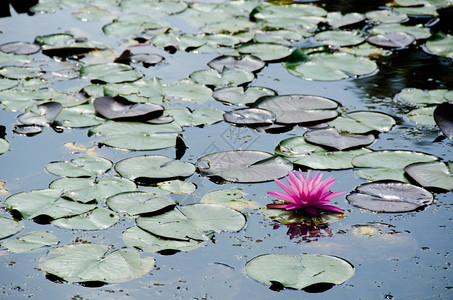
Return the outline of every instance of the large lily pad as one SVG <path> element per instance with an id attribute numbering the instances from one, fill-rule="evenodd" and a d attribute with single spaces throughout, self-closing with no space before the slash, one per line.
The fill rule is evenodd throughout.
<path id="1" fill-rule="evenodd" d="M 353 134 L 359 134 L 371 132 L 375 131 L 382 132 L 386 132 L 390 131 L 392 127 L 396 124 L 396 121 L 390 116 L 382 113 L 369 111 L 354 111 L 356 112 L 351 112 L 339 117 L 334 120 L 329 122 L 329 125 L 336 128 L 340 132 L 345 132 Z"/>
<path id="2" fill-rule="evenodd" d="M 84 214 L 68 218 L 62 218 L 52 221 L 51 224 L 64 229 L 77 230 L 104 230 L 114 225 L 119 220 L 119 216 L 114 212 L 108 209 L 102 208 L 97 208 Z"/>
<path id="3" fill-rule="evenodd" d="M 382 212 L 405 212 L 414 210 L 432 203 L 433 199 L 433 195 L 424 189 L 410 184 L 397 181 L 378 181 L 380 182 L 366 183 L 359 186 L 345 198 L 353 205 L 368 210 Z"/>
<path id="4" fill-rule="evenodd" d="M 48 232 L 30 232 L 16 239 L 12 239 L 6 240 L 1 242 L 0 245 L 6 248 L 11 252 L 16 253 L 23 253 L 28 252 L 48 246 L 56 245 L 59 241 L 56 236 Z"/>
<path id="5" fill-rule="evenodd" d="M 354 267 L 348 262 L 343 259 L 334 256 L 306 254 L 299 256 L 276 254 L 267 254 L 258 256 L 248 261 L 245 267 L 245 272 L 249 277 L 262 283 L 271 286 L 277 284 L 288 288 L 299 289 L 303 289 L 316 284 L 329 284 L 336 285 L 341 284 L 354 275 Z"/>
<path id="6" fill-rule="evenodd" d="M 82 214 L 95 208 L 96 204 L 84 204 L 61 198 L 61 190 L 44 189 L 46 190 L 34 190 L 30 192 L 22 192 L 9 196 L 6 201 L 7 209 L 11 211 L 18 211 L 24 219 L 32 219 L 39 216 L 48 216 L 54 219 Z"/>
<path id="7" fill-rule="evenodd" d="M 93 103 L 95 109 L 97 113 L 108 119 L 117 120 L 126 120 L 130 119 L 141 120 L 147 120 L 155 118 L 161 116 L 163 113 L 163 108 L 162 106 L 150 103 L 134 103 L 130 101 L 123 97 L 101 97 L 95 99 Z"/>
<path id="8" fill-rule="evenodd" d="M 53 249 L 48 256 L 40 259 L 39 268 L 46 272 L 54 275 L 70 283 L 81 282 L 95 282 L 112 283 L 128 281 L 142 276 L 151 271 L 154 267 L 155 260 L 150 257 L 141 258 L 137 251 L 129 249 L 121 249 L 108 253 L 112 247 L 98 244 L 74 244 Z"/>
<path id="9" fill-rule="evenodd" d="M 236 151 L 225 151 L 208 154 L 199 158 L 196 163 L 196 167 L 202 175 L 210 177 L 219 177 L 225 180 L 233 182 L 259 182 L 272 180 L 287 175 L 288 171 L 292 170 L 292 166 L 291 162 L 280 157 L 276 157 L 266 152 L 250 150 L 240 150 Z"/>
<path id="10" fill-rule="evenodd" d="M 114 63 L 107 63 L 105 64 L 97 64 L 93 65 L 83 66 L 80 71 L 80 75 L 84 78 L 91 80 L 96 80 L 109 83 L 117 83 L 134 81 L 141 78 L 144 75 L 132 67 L 127 65 Z"/>
<path id="11" fill-rule="evenodd" d="M 194 204 L 180 207 L 177 207 L 173 210 L 162 214 L 150 217 L 141 217 L 137 218 L 136 222 L 139 227 L 158 236 L 171 239 L 186 241 L 191 240 L 202 241 L 209 240 L 213 237 L 214 233 L 219 233 L 223 231 L 234 232 L 241 230 L 246 225 L 246 218 L 238 211 L 217 205 L 205 204 Z"/>
<path id="12" fill-rule="evenodd" d="M 426 188 L 435 188 L 445 190 L 453 190 L 453 162 L 449 161 L 446 166 L 446 164 L 442 162 L 437 162 L 417 163 L 407 166 L 404 170 L 408 176 L 422 186 Z"/>
<path id="13" fill-rule="evenodd" d="M 119 193 L 108 198 L 106 204 L 113 210 L 119 212 L 123 212 L 127 213 L 131 215 L 136 215 L 153 213 L 169 208 L 173 207 L 177 204 L 174 201 L 168 198 L 153 194 L 148 192 L 140 191 L 129 192 Z"/>
<path id="14" fill-rule="evenodd" d="M 158 252 L 166 250 L 173 251 L 188 251 L 196 249 L 205 245 L 207 241 L 197 241 L 192 239 L 188 240 L 179 240 L 167 239 L 161 238 L 146 231 L 136 226 L 134 226 L 124 231 L 122 237 L 124 242 L 131 247 L 137 248 L 146 252 L 152 252 L 150 253 Z"/>
<path id="15" fill-rule="evenodd" d="M 333 100 L 321 96 L 305 95 L 294 95 L 266 96 L 258 99 L 253 106 L 259 108 L 266 109 L 276 114 L 276 123 L 293 124 L 319 122 L 335 118 L 338 114 L 336 110 L 338 103 Z"/>
<path id="16" fill-rule="evenodd" d="M 450 139 L 453 138 L 453 103 L 447 102 L 446 102 L 437 106 L 437 107 L 434 111 L 434 112 L 433 116 L 436 123 L 439 128 L 446 137 Z"/>
<path id="17" fill-rule="evenodd" d="M 224 69 L 220 72 L 213 69 L 205 70 L 196 71 L 190 74 L 189 77 L 196 82 L 202 84 L 210 86 L 220 87 L 231 86 L 238 86 L 252 81 L 256 78 L 253 73 L 245 70 L 239 69 Z"/>
<path id="18" fill-rule="evenodd" d="M 376 151 L 355 157 L 352 161 L 353 166 L 360 169 L 355 169 L 355 172 L 358 177 L 371 181 L 386 180 L 396 180 L 404 182 L 408 182 L 404 174 L 404 168 L 411 164 L 419 162 L 433 162 L 440 159 L 437 157 L 419 152 L 396 150 L 385 150 L 383 151 Z"/>
<path id="19" fill-rule="evenodd" d="M 292 74 L 299 77 L 310 80 L 318 80 L 327 81 L 338 80 L 370 74 L 376 71 L 378 67 L 377 67 L 376 63 L 368 58 L 356 56 L 346 53 L 313 52 L 300 48 L 293 51 L 293 53 L 288 57 L 285 65 L 288 71 Z"/>
<path id="20" fill-rule="evenodd" d="M 197 103 L 203 103 L 212 98 L 212 90 L 205 86 L 203 81 L 202 84 L 193 81 L 198 81 L 186 78 L 173 83 L 167 84 L 163 86 L 163 92 L 166 97 L 179 99 L 185 101 L 189 101 Z M 216 79 L 211 77 L 208 74 L 207 78 L 201 76 L 200 80 L 208 80 L 212 79 L 218 83 L 220 83 L 224 78 L 226 81 L 228 76 L 233 75 L 234 77 L 234 71 L 226 77 L 221 79 L 219 78 Z M 154 86 L 149 89 L 143 91 L 142 93 L 146 93 L 155 88 Z M 217 75 L 213 75 L 214 77 Z"/>
<path id="21" fill-rule="evenodd" d="M 193 164 L 173 159 L 169 157 L 161 155 L 144 155 L 140 156 L 137 156 L 124 159 L 116 163 L 115 169 L 122 177 L 133 180 L 137 182 L 162 181 L 178 178 L 184 178 L 192 175 L 195 171 L 195 167 Z"/>
<path id="22" fill-rule="evenodd" d="M 10 218 L 1 216 L 0 219 L 0 225 L 2 229 L 0 233 L 0 239 L 2 239 L 13 235 L 21 231 L 24 227 L 23 222 Z"/>
<path id="23" fill-rule="evenodd" d="M 246 89 L 242 87 L 228 87 L 216 90 L 213 94 L 213 97 L 217 100 L 230 104 L 240 105 L 241 106 L 253 103 L 259 98 L 263 96 L 273 96 L 277 94 L 275 91 L 264 87 L 251 86 Z"/>
<path id="24" fill-rule="evenodd" d="M 214 59 L 207 64 L 212 68 L 221 73 L 224 68 L 235 69 L 240 69 L 245 70 L 251 72 L 256 72 L 264 68 L 265 64 L 262 60 L 257 57 L 250 55 L 246 55 L 238 59 L 232 56 L 221 56 Z"/>
<path id="25" fill-rule="evenodd" d="M 48 163 L 45 167 L 48 172 L 59 176 L 70 177 L 90 177 L 100 175 L 104 173 L 114 165 L 111 161 L 101 157 L 86 156 L 82 156 L 73 159 L 70 161 L 64 161 L 54 162 Z"/>
<path id="26" fill-rule="evenodd" d="M 343 150 L 365 146 L 369 145 L 373 143 L 375 139 L 374 135 L 370 134 L 352 134 L 342 133 L 338 132 L 335 128 L 326 129 L 307 131 L 304 135 L 304 137 L 307 142 L 336 149 L 339 150 Z"/>

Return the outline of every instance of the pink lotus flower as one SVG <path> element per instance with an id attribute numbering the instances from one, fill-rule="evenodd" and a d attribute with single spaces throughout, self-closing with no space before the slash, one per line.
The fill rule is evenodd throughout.
<path id="1" fill-rule="evenodd" d="M 305 178 L 300 169 L 299 172 L 295 171 L 289 172 L 286 178 L 288 182 L 289 186 L 288 186 L 276 178 L 275 181 L 286 193 L 286 194 L 280 191 L 272 191 L 266 192 L 270 195 L 285 201 L 283 204 L 268 204 L 267 208 L 279 208 L 289 210 L 294 210 L 298 209 L 303 210 L 307 213 L 318 216 L 321 210 L 327 210 L 340 213 L 344 213 L 343 210 L 333 205 L 329 204 L 331 199 L 345 193 L 347 191 L 333 192 L 329 190 L 335 181 L 331 176 L 324 180 L 322 180 L 322 174 L 318 171 L 312 179 L 309 170 Z"/>

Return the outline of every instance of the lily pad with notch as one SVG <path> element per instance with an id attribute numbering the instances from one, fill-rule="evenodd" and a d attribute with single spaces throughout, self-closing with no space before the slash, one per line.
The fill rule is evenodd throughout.
<path id="1" fill-rule="evenodd" d="M 326 17 L 326 20 L 328 24 L 334 28 L 338 28 L 358 23 L 364 20 L 365 16 L 363 14 L 352 12 L 354 13 L 348 13 L 343 15 L 342 13 L 338 12 L 329 12 Z"/>
<path id="2" fill-rule="evenodd" d="M 163 114 L 163 108 L 162 106 L 150 103 L 135 103 L 130 101 L 125 98 L 120 96 L 114 97 L 104 97 L 96 98 L 93 103 L 95 109 L 97 113 L 108 119 L 117 120 L 133 120 L 137 121 L 144 120 L 148 120 L 159 117 Z"/>
<path id="3" fill-rule="evenodd" d="M 245 70 L 251 72 L 256 72 L 264 68 L 266 64 L 262 60 L 255 56 L 249 55 L 242 56 L 244 57 L 237 58 L 233 56 L 221 56 L 214 59 L 207 63 L 212 68 L 221 73 L 224 68 L 235 69 L 240 69 Z"/>
<path id="4" fill-rule="evenodd" d="M 209 86 L 219 87 L 232 86 L 238 86 L 252 81 L 255 79 L 255 75 L 251 72 L 245 70 L 239 69 L 224 69 L 220 72 L 213 69 L 203 70 L 196 71 L 190 74 L 189 78 L 198 83 L 203 84 Z"/>
<path id="5" fill-rule="evenodd" d="M 446 101 L 445 95 L 449 91 L 446 89 L 442 89 L 424 90 L 416 88 L 407 88 L 409 89 L 404 89 L 395 95 L 395 99 L 405 101 L 412 104 L 419 105 L 423 105 L 440 104 Z"/>
<path id="6" fill-rule="evenodd" d="M 208 154 L 201 157 L 196 161 L 196 166 L 201 175 L 213 178 L 214 179 L 219 178 L 233 182 L 259 182 L 268 181 L 286 176 L 288 172 L 292 170 L 293 167 L 291 162 L 281 157 L 274 156 L 267 152 L 252 150 L 238 150 L 234 151 L 225 151 Z"/>
<path id="7" fill-rule="evenodd" d="M 295 95 L 264 96 L 258 99 L 253 105 L 254 108 L 266 109 L 276 114 L 276 122 L 281 123 L 290 124 L 316 123 L 334 119 L 339 114 L 336 110 L 339 105 L 336 101 L 320 96 L 293 94 Z"/>
<path id="8" fill-rule="evenodd" d="M 424 49 L 426 51 L 429 53 L 443 57 L 452 58 L 453 58 L 453 35 L 441 33 L 440 32 L 435 34 L 426 42 Z"/>
<path id="9" fill-rule="evenodd" d="M 374 135 L 370 134 L 356 134 L 340 133 L 337 129 L 333 128 L 327 128 L 329 129 L 324 129 L 308 131 L 303 135 L 307 142 L 327 147 L 333 148 L 339 150 L 345 150 L 358 147 L 367 146 L 373 143 L 375 139 Z"/>
<path id="10" fill-rule="evenodd" d="M 446 102 L 437 106 L 433 113 L 434 119 L 437 125 L 442 132 L 447 138 L 452 139 L 453 137 L 453 103 L 447 102 Z"/>
<path id="11" fill-rule="evenodd" d="M 236 232 L 241 230 L 246 224 L 246 220 L 243 214 L 235 210 L 218 205 L 208 204 L 191 204 L 193 205 L 179 206 L 168 212 L 154 216 L 148 217 L 137 217 L 136 222 L 137 226 L 144 230 L 160 237 L 183 241 L 195 240 L 200 242 L 212 239 L 215 233 L 225 232 Z"/>
<path id="12" fill-rule="evenodd" d="M 412 164 L 407 166 L 404 170 L 408 176 L 422 186 L 426 188 L 439 189 L 449 191 L 453 190 L 453 162 L 449 161 L 446 165 L 444 162 L 425 162 Z"/>
<path id="13" fill-rule="evenodd" d="M 224 120 L 229 123 L 238 126 L 259 127 L 272 125 L 276 119 L 276 115 L 271 111 L 266 109 L 258 108 L 242 108 L 240 109 L 236 109 L 232 111 L 226 112 L 223 115 Z"/>
<path id="14" fill-rule="evenodd" d="M 92 177 L 97 176 L 103 174 L 113 166 L 113 164 L 110 160 L 100 157 L 86 156 L 83 156 L 72 159 L 71 161 L 57 161 L 48 163 L 45 168 L 48 172 L 58 176 L 67 177 Z"/>
<path id="15" fill-rule="evenodd" d="M 214 91 L 213 96 L 216 100 L 221 101 L 227 104 L 232 104 L 242 106 L 253 103 L 259 98 L 265 96 L 273 96 L 277 94 L 277 92 L 271 89 L 263 87 L 250 86 L 245 89 L 244 87 L 229 87 L 218 89 Z"/>
<path id="16" fill-rule="evenodd" d="M 172 116 L 177 124 L 181 126 L 196 126 L 211 125 L 221 121 L 222 119 L 223 111 L 213 108 L 201 108 L 192 110 L 187 107 L 177 108 L 166 108 L 165 112 Z"/>
<path id="17" fill-rule="evenodd" d="M 99 207 L 98 208 L 83 214 L 71 217 L 63 218 L 58 219 L 51 222 L 51 224 L 60 228 L 72 230 L 103 230 L 107 229 L 112 226 L 118 222 L 119 218 L 118 214 L 108 209 Z"/>
<path id="18" fill-rule="evenodd" d="M 111 247 L 98 244 L 73 244 L 52 249 L 47 256 L 40 259 L 39 264 L 40 269 L 70 283 L 87 283 L 91 282 L 102 283 L 115 283 L 128 281 L 145 275 L 154 268 L 155 260 L 150 257 L 141 258 L 139 253 L 135 250 L 129 249 L 119 249 L 111 252 Z"/>
<path id="19" fill-rule="evenodd" d="M 360 134 L 372 132 L 381 132 L 381 133 L 390 131 L 396 122 L 393 117 L 379 112 L 365 111 L 356 111 L 348 113 L 333 120 L 328 123 L 330 126 L 336 128 L 340 132 L 344 132 L 354 134 Z"/>
<path id="20" fill-rule="evenodd" d="M 280 254 L 266 254 L 255 257 L 247 262 L 245 266 L 245 273 L 251 278 L 264 284 L 269 285 L 271 289 L 277 286 L 301 290 L 301 289 L 310 290 L 310 287 L 322 284 L 328 289 L 332 287 L 343 283 L 354 275 L 354 267 L 347 261 L 341 258 L 333 256 L 314 254 L 304 254 L 299 256 Z"/>
<path id="21" fill-rule="evenodd" d="M 289 47 L 283 45 L 271 43 L 250 43 L 239 46 L 237 50 L 242 54 L 247 54 L 255 56 L 262 60 L 267 62 L 272 61 L 277 61 L 283 59 L 291 54 L 291 51 Z"/>
<path id="22" fill-rule="evenodd" d="M 169 198 L 160 196 L 155 194 L 143 191 L 131 191 L 116 194 L 108 198 L 106 202 L 109 208 L 117 212 L 126 213 L 130 215 L 139 215 L 154 214 L 165 210 L 172 209 L 177 203 Z"/>
<path id="23" fill-rule="evenodd" d="M 430 204 L 433 202 L 433 195 L 423 188 L 407 183 L 389 180 L 384 180 L 360 185 L 345 198 L 353 205 L 357 207 L 372 211 L 381 212 L 406 212 L 415 210 Z"/>

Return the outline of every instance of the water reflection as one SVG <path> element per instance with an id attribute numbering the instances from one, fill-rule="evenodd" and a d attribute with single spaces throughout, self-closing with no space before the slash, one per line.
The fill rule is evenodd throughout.
<path id="1" fill-rule="evenodd" d="M 10 6 L 11 7 L 19 14 L 22 13 L 28 13 L 26 14 L 31 15 L 35 14 L 29 9 L 33 6 L 37 5 L 39 2 L 39 0 L 4 0 L 0 1 L 0 18 L 4 17 L 8 17 L 11 16 Z"/>
<path id="2" fill-rule="evenodd" d="M 290 240 L 294 240 L 296 244 L 304 242 L 308 242 L 317 241 L 321 237 L 332 237 L 333 235 L 332 231 L 328 226 L 328 224 L 316 224 L 313 222 L 308 220 L 303 222 L 283 225 L 278 224 L 273 227 L 274 230 L 279 228 L 282 226 L 286 226 L 288 229 L 286 234 L 290 236 Z"/>

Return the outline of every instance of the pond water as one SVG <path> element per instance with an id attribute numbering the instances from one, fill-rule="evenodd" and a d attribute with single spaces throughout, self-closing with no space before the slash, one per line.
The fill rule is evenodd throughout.
<path id="1" fill-rule="evenodd" d="M 155 258 L 155 268 L 145 275 L 129 281 L 93 287 L 56 281 L 37 266 L 54 246 L 25 253 L 12 253 L 3 247 L 0 251 L 0 282 L 2 299 L 49 299 L 144 299 L 257 299 L 453 299 L 452 254 L 452 192 L 434 193 L 435 202 L 418 211 L 395 213 L 379 213 L 360 209 L 350 204 L 344 197 L 366 181 L 356 176 L 352 169 L 340 170 L 322 170 L 324 176 L 331 175 L 337 179 L 331 190 L 347 192 L 333 201 L 345 211 L 345 217 L 320 228 L 288 227 L 265 216 L 259 208 L 241 210 L 247 219 L 247 226 L 238 232 L 217 233 L 214 239 L 201 248 L 171 255 L 141 252 L 141 256 Z M 432 89 L 453 89 L 453 64 L 451 59 L 426 53 L 422 48 L 422 40 L 403 49 L 394 50 L 389 55 L 375 58 L 379 69 L 370 75 L 334 81 L 307 80 L 290 74 L 281 62 L 268 62 L 250 85 L 274 89 L 278 95 L 299 94 L 323 96 L 341 103 L 340 112 L 362 110 L 382 112 L 392 116 L 397 121 L 392 130 L 381 134 L 369 148 L 373 150 L 410 150 L 435 155 L 445 162 L 452 160 L 453 140 L 445 139 L 434 142 L 441 133 L 437 127 L 416 124 L 406 116 L 415 107 L 394 100 L 394 95 L 407 88 Z M 11 217 L 5 202 L 8 197 L 17 193 L 46 188 L 59 177 L 46 171 L 45 166 L 52 161 L 67 161 L 87 154 L 87 149 L 95 145 L 95 154 L 115 163 L 126 158 L 146 154 L 159 154 L 176 158 L 175 147 L 148 151 L 129 151 L 98 145 L 103 136 L 88 136 L 88 128 L 64 128 L 61 132 L 45 126 L 42 133 L 32 136 L 21 135 L 13 132 L 18 116 L 24 112 L 4 108 L 0 113 L 0 124 L 6 127 L 6 139 L 10 145 L 10 150 L 0 155 L 0 180 L 5 181 L 6 192 L 0 194 L 0 216 Z M 355 274 L 344 283 L 318 293 L 289 289 L 274 291 L 247 276 L 244 270 L 245 264 L 256 256 L 269 253 L 297 255 L 306 254 L 322 254 L 340 257 L 354 266 Z M 0 18 L 0 44 L 17 41 L 33 42 L 36 36 L 59 33 L 69 33 L 106 44 L 119 55 L 130 41 L 131 35 L 109 36 L 102 33 L 102 27 L 111 21 L 81 21 L 72 14 L 91 1 L 79 1 L 71 7 L 62 1 L 61 8 L 54 13 L 18 14 L 11 8 L 11 17 Z M 182 136 L 187 148 L 180 160 L 194 163 L 204 154 L 228 150 L 259 150 L 272 153 L 280 141 L 290 137 L 301 136 L 310 129 L 298 125 L 284 133 L 267 133 L 222 122 L 201 127 L 183 127 Z M 59 246 L 84 243 L 108 245 L 114 249 L 129 248 L 122 239 L 122 232 L 135 224 L 134 218 L 120 214 L 120 221 L 107 230 L 67 230 L 48 224 L 39 224 L 31 220 L 21 220 L 25 228 L 10 239 L 35 231 L 48 231 L 59 239 Z M 138 53 L 161 54 L 166 60 L 147 69 L 140 64 L 133 64 L 148 80 L 156 76 L 169 83 L 186 78 L 194 71 L 208 69 L 207 63 L 220 54 L 178 51 L 172 54 L 160 48 L 149 45 L 140 47 Z M 273 181 L 254 183 L 216 183 L 195 172 L 185 180 L 198 186 L 193 194 L 172 194 L 168 196 L 182 205 L 198 203 L 204 195 L 214 190 L 227 189 L 239 190 L 247 194 L 245 198 L 263 207 L 274 199 L 265 192 L 279 189 Z M 325 1 L 310 2 L 331 11 L 364 13 L 382 7 L 388 1 L 372 1 L 370 7 L 364 7 L 361 1 L 338 1 L 338 6 Z M 186 20 L 195 12 L 187 10 L 178 14 L 157 16 L 186 33 L 197 33 L 199 28 Z M 174 99 L 164 102 L 164 107 L 216 108 L 227 112 L 238 107 L 213 100 L 201 104 Z M 65 80 L 49 80 L 51 87 L 63 92 L 73 91 L 91 83 L 86 79 L 74 78 Z M 33 65 L 49 71 L 57 69 L 59 62 L 40 53 L 33 54 Z M 81 151 L 67 146 L 72 142 L 85 148 Z M 425 24 L 432 17 L 410 19 Z M 301 45 L 301 41 L 292 43 L 293 49 Z M 111 8 L 116 15 L 122 10 Z M 307 37 L 306 43 L 314 42 Z"/>

